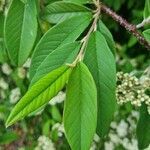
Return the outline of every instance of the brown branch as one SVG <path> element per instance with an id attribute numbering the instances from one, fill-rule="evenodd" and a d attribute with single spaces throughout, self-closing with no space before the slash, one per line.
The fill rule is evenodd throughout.
<path id="1" fill-rule="evenodd" d="M 114 20 L 117 22 L 120 22 L 118 23 L 128 31 L 134 35 L 138 40 L 140 44 L 144 46 L 149 50 L 150 50 L 150 44 L 138 30 L 137 31 L 136 25 L 134 25 L 130 23 L 125 19 L 121 17 L 121 16 L 117 14 L 112 10 L 105 5 L 103 4 L 101 4 L 101 9 L 104 13 L 108 15 Z"/>

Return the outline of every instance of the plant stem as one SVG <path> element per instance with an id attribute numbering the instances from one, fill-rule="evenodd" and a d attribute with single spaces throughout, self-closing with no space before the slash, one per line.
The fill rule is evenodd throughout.
<path id="1" fill-rule="evenodd" d="M 81 43 L 82 41 L 82 45 L 78 54 L 75 60 L 72 64 L 67 64 L 68 66 L 75 67 L 77 63 L 83 60 L 84 55 L 84 51 L 86 48 L 87 44 L 89 40 L 89 38 L 92 32 L 96 30 L 97 26 L 97 23 L 100 15 L 101 7 L 99 1 L 96 1 L 94 0 L 95 6 L 96 4 L 97 9 L 93 17 L 94 17 L 93 23 L 92 24 L 89 30 L 86 35 L 82 40 Z"/>
<path id="2" fill-rule="evenodd" d="M 118 23 L 128 31 L 134 35 L 138 40 L 140 44 L 147 48 L 149 51 L 150 49 L 150 44 L 137 29 L 136 26 L 136 25 L 130 23 L 119 15 L 108 7 L 106 5 L 102 4 L 101 5 L 101 9 L 104 13 L 108 15 L 114 20 L 117 22 L 120 22 Z"/>
<path id="3" fill-rule="evenodd" d="M 139 24 L 137 25 L 136 26 L 137 29 L 144 27 L 146 25 L 150 24 L 150 17 L 149 17 L 145 19 Z"/>

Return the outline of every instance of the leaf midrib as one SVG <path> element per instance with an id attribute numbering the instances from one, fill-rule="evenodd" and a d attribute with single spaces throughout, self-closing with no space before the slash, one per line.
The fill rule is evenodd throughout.
<path id="1" fill-rule="evenodd" d="M 51 14 L 47 14 L 47 16 L 50 15 L 55 15 L 64 14 L 68 14 L 66 15 L 70 14 L 83 13 L 87 13 L 91 14 L 91 12 L 89 11 L 69 11 L 63 12 L 59 11 L 61 12 L 48 12 Z"/>

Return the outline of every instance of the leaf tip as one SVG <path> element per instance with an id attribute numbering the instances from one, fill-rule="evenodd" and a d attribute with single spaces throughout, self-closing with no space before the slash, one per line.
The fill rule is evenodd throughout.
<path id="1" fill-rule="evenodd" d="M 10 127 L 13 123 L 12 119 L 10 117 L 10 115 L 9 115 L 6 121 L 5 126 L 6 128 Z"/>
<path id="2" fill-rule="evenodd" d="M 10 125 L 11 126 L 10 122 L 6 121 L 5 126 L 7 129 Z"/>

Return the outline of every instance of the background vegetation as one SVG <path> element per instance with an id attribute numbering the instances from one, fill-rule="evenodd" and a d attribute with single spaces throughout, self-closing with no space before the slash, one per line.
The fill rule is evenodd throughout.
<path id="1" fill-rule="evenodd" d="M 63 101 L 65 98 L 65 93 L 62 92 L 56 97 L 46 106 L 44 110 L 34 114 L 30 117 L 6 129 L 5 126 L 5 122 L 10 112 L 14 106 L 20 98 L 27 90 L 29 83 L 28 73 L 28 69 L 30 65 L 30 57 L 28 60 L 21 68 L 17 68 L 11 65 L 8 58 L 5 50 L 5 46 L 3 40 L 3 34 L 4 16 L 6 15 L 9 1 L 1 0 L 0 3 L 0 149 L 13 150 L 20 149 L 39 149 L 48 150 L 46 149 L 55 150 L 69 150 L 69 146 L 66 140 L 64 135 L 64 131 L 62 123 L 62 119 Z M 116 52 L 117 72 L 121 71 L 125 73 L 129 73 L 140 77 L 143 73 L 149 66 L 150 62 L 150 54 L 148 50 L 143 47 L 138 43 L 136 39 L 117 23 L 108 16 L 102 13 L 101 17 L 103 21 L 111 31 L 113 36 L 116 43 Z M 137 138 L 135 134 L 136 126 L 137 122 L 139 118 L 139 108 L 133 106 L 129 103 L 119 106 L 117 111 L 115 115 L 115 118 L 111 125 L 111 128 L 109 134 L 105 139 L 100 139 L 96 134 L 95 136 L 91 150 L 105 150 L 138 150 L 137 143 Z M 130 22 L 134 24 L 139 24 L 143 19 L 143 9 L 145 4 L 144 0 L 139 1 L 135 0 L 103 0 L 102 2 L 106 4 Z M 54 26 L 45 19 L 42 14 L 44 13 L 43 6 L 51 3 L 55 0 L 46 0 L 42 1 L 42 5 L 39 9 L 40 17 L 38 18 L 39 22 L 38 36 L 36 42 L 38 42 L 40 37 L 50 28 Z M 150 26 L 147 25 L 141 30 L 148 29 Z"/>

